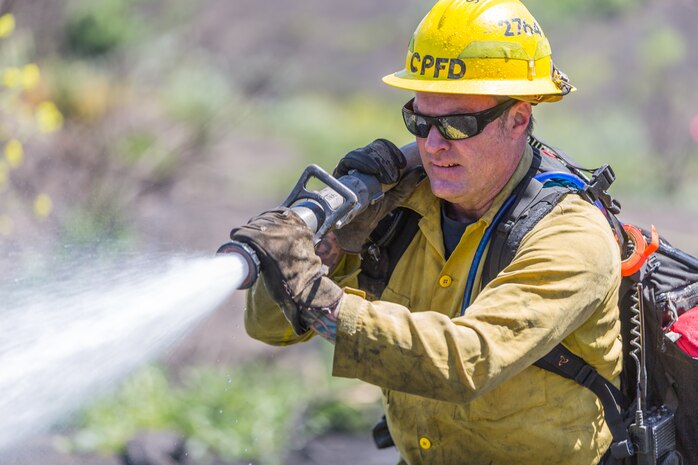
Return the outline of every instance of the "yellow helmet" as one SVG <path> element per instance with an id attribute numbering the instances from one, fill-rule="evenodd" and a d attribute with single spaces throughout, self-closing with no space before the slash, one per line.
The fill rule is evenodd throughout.
<path id="1" fill-rule="evenodd" d="M 439 0 L 418 26 L 410 42 L 404 69 L 383 78 L 385 84 L 412 91 L 464 94 L 495 95 L 509 96 L 534 103 L 557 101 L 570 92 L 576 90 L 570 83 L 566 75 L 556 68 L 552 61 L 550 45 L 537 21 L 519 0 Z"/>

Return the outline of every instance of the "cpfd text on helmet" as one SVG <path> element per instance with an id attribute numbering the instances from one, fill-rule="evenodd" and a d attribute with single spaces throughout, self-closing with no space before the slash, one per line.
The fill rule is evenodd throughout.
<path id="1" fill-rule="evenodd" d="M 447 79 L 460 79 L 465 75 L 466 67 L 465 62 L 458 58 L 451 58 L 435 57 L 431 55 L 425 55 L 422 57 L 418 52 L 414 52 L 410 59 L 410 66 L 412 74 L 419 72 L 422 76 L 429 70 L 433 69 L 433 78 L 438 79 L 442 71 L 448 70 Z"/>

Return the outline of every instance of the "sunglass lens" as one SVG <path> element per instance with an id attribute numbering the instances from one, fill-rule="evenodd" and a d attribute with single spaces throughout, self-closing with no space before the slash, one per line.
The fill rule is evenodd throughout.
<path id="1" fill-rule="evenodd" d="M 475 118 L 464 116 L 460 116 L 456 117 L 444 117 L 440 118 L 440 127 L 442 135 L 446 138 L 452 140 L 459 140 L 467 138 L 473 134 L 477 133 L 477 122 Z"/>
<path id="2" fill-rule="evenodd" d="M 407 129 L 414 135 L 421 138 L 427 137 L 429 130 L 430 126 L 428 122 L 421 117 L 411 113 L 403 112 L 403 116 Z"/>
<path id="3" fill-rule="evenodd" d="M 425 138 L 428 136 L 430 130 L 431 124 L 425 119 L 416 115 L 415 121 L 416 125 L 416 133 L 418 137 Z"/>

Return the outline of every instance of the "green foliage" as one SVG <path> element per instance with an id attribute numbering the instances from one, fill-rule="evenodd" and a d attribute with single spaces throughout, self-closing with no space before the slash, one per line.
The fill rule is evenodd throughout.
<path id="1" fill-rule="evenodd" d="M 130 246 L 134 237 L 133 232 L 127 226 L 121 214 L 116 210 L 116 206 L 108 202 L 94 203 L 85 207 L 72 209 L 62 217 L 63 227 L 61 231 L 61 243 L 90 247 L 98 240 L 109 243 L 112 250 L 120 250 Z"/>
<path id="2" fill-rule="evenodd" d="M 560 148 L 581 165 L 593 169 L 607 162 L 614 170 L 618 178 L 613 186 L 613 193 L 628 193 L 642 189 L 658 190 L 661 180 L 655 176 L 651 157 L 647 150 L 647 137 L 643 130 L 643 125 L 638 115 L 631 114 L 621 108 L 600 106 L 591 114 L 578 113 L 564 107 L 550 105 L 536 108 L 535 113 L 537 120 L 535 134 L 553 146 Z"/>
<path id="3" fill-rule="evenodd" d="M 136 37 L 140 30 L 142 24 L 133 13 L 133 1 L 115 0 L 91 0 L 81 4 L 73 16 L 69 18 L 65 26 L 65 45 L 68 50 L 76 55 L 91 58 L 107 54 L 117 49 L 126 42 Z"/>
<path id="4" fill-rule="evenodd" d="M 638 58 L 638 62 L 649 68 L 646 72 L 663 72 L 668 68 L 684 61 L 687 55 L 687 45 L 681 34 L 671 26 L 663 24 L 654 27 L 652 31 L 647 35 L 637 49 Z"/>
<path id="5" fill-rule="evenodd" d="M 355 434 L 366 434 L 382 413 L 382 407 L 379 388 L 364 383 L 356 380 L 343 378 L 331 378 L 326 381 L 326 386 L 320 389 L 317 381 L 310 380 L 306 383 L 314 385 L 314 396 L 310 401 L 303 415 L 302 423 L 306 435 L 311 437 L 320 436 L 328 432 L 337 432 Z M 324 344 L 320 346 L 321 364 L 329 371 L 333 362 L 334 352 L 331 346 Z"/>
<path id="6" fill-rule="evenodd" d="M 377 138 L 386 138 L 400 145 L 410 142 L 412 137 L 405 129 L 401 117 L 399 104 L 383 99 L 355 95 L 343 99 L 322 94 L 303 94 L 260 106 L 247 125 L 254 134 L 264 138 L 274 137 L 288 142 L 299 154 L 295 171 L 274 172 L 273 167 L 267 167 L 266 174 L 272 177 L 272 185 L 282 193 L 287 193 L 298 178 L 303 168 L 311 163 L 318 164 L 330 172 L 341 157 L 352 149 L 363 146 Z"/>
<path id="7" fill-rule="evenodd" d="M 229 370 L 210 368 L 193 368 L 186 372 L 180 384 L 172 385 L 163 369 L 153 367 L 143 370 L 128 380 L 115 395 L 98 403 L 86 412 L 72 443 L 76 450 L 98 450 L 114 453 L 120 450 L 127 440 L 143 429 L 166 429 L 179 431 L 188 438 L 191 448 L 204 456 L 213 453 L 229 460 L 258 460 L 263 464 L 278 464 L 287 446 L 292 439 L 294 422 L 300 409 L 304 408 L 310 393 L 300 385 L 296 375 L 258 364 Z"/>
<path id="8" fill-rule="evenodd" d="M 590 16 L 603 17 L 608 17 L 625 13 L 630 11 L 644 2 L 641 0 L 588 0 L 584 2 L 573 2 L 577 5 L 583 5 L 586 7 L 586 11 Z"/>
<path id="9" fill-rule="evenodd" d="M 134 133 L 126 135 L 121 142 L 121 146 L 118 151 L 126 161 L 131 162 L 137 161 L 149 153 L 158 141 L 156 137 L 153 133 L 144 130 L 142 131 L 135 131 Z"/>
<path id="10" fill-rule="evenodd" d="M 317 436 L 327 432 L 342 432 L 349 433 L 370 431 L 371 425 L 378 419 L 380 410 L 377 405 L 372 408 L 368 408 L 350 404 L 341 399 L 326 399 L 324 400 L 315 402 L 310 405 L 304 423 L 305 429 L 311 434 Z"/>
<path id="11" fill-rule="evenodd" d="M 51 80 L 56 102 L 65 115 L 66 119 L 73 121 L 95 122 L 102 118 L 108 109 L 110 100 L 114 91 L 112 79 L 107 69 L 86 61 L 56 60 L 50 70 Z"/>
<path id="12" fill-rule="evenodd" d="M 604 86 L 612 82 L 616 75 L 614 68 L 609 57 L 601 53 L 593 54 L 577 55 L 572 59 L 565 60 L 563 71 L 569 75 L 574 85 L 579 88 L 584 95 L 598 94 L 602 91 Z M 578 94 L 571 94 L 570 100 L 576 99 Z"/>
<path id="13" fill-rule="evenodd" d="M 212 123 L 212 119 L 220 114 L 226 103 L 230 101 L 229 85 L 221 74 L 219 70 L 202 60 L 198 61 L 176 69 L 167 79 L 163 93 L 165 106 L 171 115 L 180 120 L 202 126 Z"/>
<path id="14" fill-rule="evenodd" d="M 197 366 L 186 368 L 176 380 L 171 379 L 163 368 L 150 366 L 131 376 L 116 392 L 93 405 L 83 414 L 77 425 L 77 431 L 68 441 L 68 447 L 78 451 L 98 451 L 117 454 L 140 430 L 169 430 L 178 432 L 187 438 L 187 448 L 196 463 L 205 463 L 213 454 L 231 462 L 252 461 L 261 465 L 279 465 L 290 448 L 302 446 L 305 441 L 329 431 L 355 433 L 368 431 L 380 412 L 379 390 L 354 380 L 326 378 L 332 358 L 330 349 L 321 345 L 321 351 L 303 357 L 303 370 L 291 370 L 285 365 L 267 362 L 255 362 L 229 368 Z"/>
<path id="15" fill-rule="evenodd" d="M 393 140 L 397 143 L 409 141 L 411 137 L 404 128 L 398 107 L 391 103 L 366 97 L 354 96 L 344 99 L 316 94 L 309 94 L 289 98 L 265 108 L 261 114 L 260 129 L 288 139 L 302 150 L 303 162 L 311 162 L 320 164 L 331 169 L 341 156 L 349 150 L 364 145 L 379 136 Z"/>

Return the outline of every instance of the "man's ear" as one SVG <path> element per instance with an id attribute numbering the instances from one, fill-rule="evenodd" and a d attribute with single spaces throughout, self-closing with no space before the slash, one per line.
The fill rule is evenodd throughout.
<path id="1" fill-rule="evenodd" d="M 532 107 L 530 103 L 526 102 L 518 102 L 509 109 L 509 122 L 513 137 L 516 138 L 520 137 L 526 133 L 532 114 Z"/>

